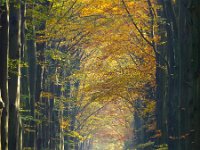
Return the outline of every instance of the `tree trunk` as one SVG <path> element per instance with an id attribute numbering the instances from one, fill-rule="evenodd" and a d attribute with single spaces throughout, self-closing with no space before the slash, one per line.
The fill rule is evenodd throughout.
<path id="1" fill-rule="evenodd" d="M 188 8 L 190 19 L 189 17 L 188 22 L 191 34 L 191 39 L 188 39 L 190 43 L 189 46 L 190 46 L 188 50 L 186 51 L 192 51 L 191 67 L 190 65 L 190 67 L 192 71 L 192 82 L 190 82 L 190 85 L 192 85 L 192 89 L 189 91 L 192 93 L 192 97 L 189 101 L 188 107 L 190 108 L 189 112 L 190 120 L 189 131 L 190 129 L 190 143 L 189 141 L 190 147 L 188 148 L 196 150 L 200 149 L 200 141 L 199 143 L 200 135 L 200 100 L 200 52 L 199 50 L 200 48 L 200 2 L 198 1 L 192 0 L 188 0 Z"/>
<path id="2" fill-rule="evenodd" d="M 9 106 L 8 87 L 8 62 L 9 44 L 9 12 L 8 0 L 5 1 L 1 1 L 1 8 L 2 12 L 0 18 L 0 59 L 0 87 L 1 93 L 0 97 L 2 97 L 2 99 L 5 105 L 5 107 L 3 108 L 1 120 L 1 129 L 0 127 L 1 133 L 1 149 L 4 150 L 8 150 L 8 124 Z"/>
<path id="3" fill-rule="evenodd" d="M 10 5 L 10 20 L 9 45 L 10 52 L 9 55 L 10 63 L 11 67 L 14 66 L 10 69 L 8 85 L 9 87 L 9 149 L 12 150 L 18 150 L 20 149 L 19 144 L 21 142 L 19 139 L 19 133 L 20 123 L 19 119 L 20 97 L 20 65 L 21 45 L 21 13 L 20 9 L 21 9 L 20 5 L 20 1 L 15 1 L 17 2 L 11 2 Z M 15 7 L 18 6 L 20 7 Z"/>
<path id="4" fill-rule="evenodd" d="M 199 30 L 200 22 L 200 4 L 198 1 L 190 0 L 180 0 L 176 1 L 176 4 L 172 4 L 171 0 L 162 1 L 164 17 L 166 20 L 167 44 L 167 58 L 169 63 L 168 78 L 168 88 L 167 94 L 169 95 L 168 102 L 165 106 L 168 106 L 168 116 L 167 120 L 168 130 L 168 137 L 166 137 L 168 142 L 168 148 L 171 150 L 183 150 L 192 149 L 196 150 L 200 149 L 200 145 L 198 141 L 200 137 L 199 119 L 200 117 L 200 105 L 199 101 L 200 97 L 199 93 L 200 77 L 199 79 L 200 57 L 199 49 L 200 47 L 200 28 Z M 159 90 L 164 91 L 164 87 L 160 86 L 165 82 L 158 82 Z M 160 96 L 159 102 L 163 103 L 166 100 Z M 158 119 L 163 119 L 162 115 L 158 115 Z M 161 77 L 165 76 L 157 72 Z"/>
<path id="5" fill-rule="evenodd" d="M 5 106 L 5 105 L 1 97 L 1 89 L 0 92 L 0 119 L 2 117 L 2 113 L 3 109 Z M 2 133 L 1 135 L 1 129 L 0 132 L 0 140 L 1 142 L 1 140 L 2 136 L 1 138 Z M 1 146 L 2 148 L 1 144 L 0 142 L 0 145 L 0 150 L 2 149 Z M 1 128 L 1 120 L 0 122 L 0 130 Z M 4 137 L 3 136 L 3 138 L 4 138 Z"/>
<path id="6" fill-rule="evenodd" d="M 33 14 L 29 14 L 31 15 L 29 17 L 32 19 L 28 20 L 29 22 L 27 26 L 27 30 L 26 33 L 32 36 L 27 38 L 27 48 L 28 64 L 29 68 L 28 69 L 29 85 L 30 93 L 30 113 L 33 119 L 35 119 L 35 100 L 36 82 L 36 76 L 37 72 L 36 65 L 36 50 L 35 33 L 35 28 L 33 24 Z M 36 128 L 35 123 L 34 121 L 31 121 L 30 124 L 32 127 L 33 131 L 35 131 L 30 133 L 29 146 L 35 149 L 36 143 L 36 137 L 35 132 Z M 33 9 L 33 4 L 30 4 L 28 5 L 29 9 Z"/>

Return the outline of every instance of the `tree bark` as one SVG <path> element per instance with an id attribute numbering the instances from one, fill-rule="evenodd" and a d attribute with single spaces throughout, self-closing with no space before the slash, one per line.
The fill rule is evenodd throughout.
<path id="1" fill-rule="evenodd" d="M 2 116 L 2 111 L 5 106 L 5 105 L 1 97 L 1 89 L 0 91 L 0 119 Z M 0 132 L 0 142 L 1 140 L 2 136 L 1 138 L 2 133 L 1 135 L 1 129 Z M 0 143 L 0 149 L 2 149 L 2 145 L 1 147 L 2 144 Z M 1 120 L 0 122 L 0 130 L 1 128 Z M 4 137 L 3 136 L 3 138 L 4 138 Z"/>
<path id="2" fill-rule="evenodd" d="M 27 29 L 26 34 L 31 35 L 31 37 L 28 37 L 27 40 L 27 48 L 28 64 L 29 68 L 28 69 L 29 89 L 30 89 L 30 114 L 34 120 L 36 118 L 35 113 L 35 101 L 36 83 L 37 68 L 36 59 L 36 52 L 35 31 L 35 27 L 33 22 L 34 20 L 32 12 L 34 8 L 34 4 L 32 2 L 31 4 L 27 4 L 27 6 L 30 10 L 29 14 L 27 14 L 27 17 L 30 17 L 27 24 Z M 34 149 L 35 149 L 36 145 L 36 126 L 34 121 L 31 121 L 30 124 L 31 125 L 34 132 L 30 133 L 30 135 L 28 145 Z"/>
<path id="3" fill-rule="evenodd" d="M 2 137 L 0 143 L 1 141 L 1 148 L 4 150 L 8 150 L 8 126 L 9 106 L 8 87 L 8 63 L 9 45 L 9 7 L 8 5 L 9 1 L 7 0 L 5 2 L 1 1 L 1 8 L 0 25 L 0 61 L 0 84 L 1 96 L 3 101 L 5 105 L 5 107 L 3 108 L 1 120 L 1 129 L 0 127 Z"/>
<path id="4" fill-rule="evenodd" d="M 19 135 L 20 123 L 19 119 L 20 97 L 20 65 L 21 45 L 21 13 L 20 9 L 21 9 L 20 5 L 20 1 L 15 1 L 17 2 L 10 2 L 10 20 L 9 45 L 10 54 L 9 52 L 9 58 L 11 62 L 12 69 L 10 69 L 8 85 L 9 87 L 9 149 L 15 150 L 19 150 L 20 148 L 19 143 L 21 142 L 19 139 Z"/>

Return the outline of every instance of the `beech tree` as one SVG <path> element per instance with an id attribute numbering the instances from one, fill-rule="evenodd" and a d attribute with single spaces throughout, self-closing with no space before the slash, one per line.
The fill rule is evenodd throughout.
<path id="1" fill-rule="evenodd" d="M 1 104 L 3 104 L 4 102 L 4 107 L 2 112 L 1 119 L 1 139 L 0 144 L 1 149 L 9 150 L 8 149 L 8 124 L 9 106 L 8 87 L 8 63 L 9 45 L 9 8 L 8 1 L 1 1 L 1 7 L 0 26 L 0 73 L 1 71 L 0 78 L 0 82 L 1 96 L 0 96 L 2 99 Z M 1 105 L 2 106 L 3 108 L 3 105 Z"/>
<path id="2" fill-rule="evenodd" d="M 34 1 L 30 0 L 12 1 L 5 0 L 0 2 L 0 124 L 1 128 L 0 137 L 0 150 L 25 150 L 29 149 L 38 150 L 48 149 L 57 150 L 114 149 L 159 149 L 182 150 L 192 149 L 198 150 L 200 146 L 198 141 L 200 133 L 199 126 L 199 70 L 200 64 L 199 54 L 200 32 L 199 3 L 192 0 L 167 1 L 157 0 L 57 0 L 40 0 Z"/>

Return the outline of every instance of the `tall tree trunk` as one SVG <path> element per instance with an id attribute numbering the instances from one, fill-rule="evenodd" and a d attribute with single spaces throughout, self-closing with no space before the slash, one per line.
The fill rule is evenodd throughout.
<path id="1" fill-rule="evenodd" d="M 167 45 L 165 44 L 158 44 L 157 46 L 157 50 L 160 54 L 160 55 L 156 54 L 156 65 L 157 63 L 156 72 L 156 80 L 157 84 L 156 91 L 156 98 L 157 100 L 156 109 L 157 129 L 156 134 L 158 138 L 156 142 L 157 145 L 163 144 L 167 144 L 167 121 L 168 107 L 167 102 L 168 104 L 168 91 L 167 93 L 168 87 L 168 70 L 166 62 L 162 59 L 163 58 L 167 61 L 168 64 L 167 57 Z M 165 25 L 162 21 L 158 22 L 158 34 L 160 35 L 161 39 L 161 43 L 164 43 L 166 40 L 166 38 L 165 34 L 166 30 Z M 158 11 L 158 15 L 162 18 L 165 17 L 165 14 L 163 10 L 161 11 L 162 10 Z M 162 0 L 160 0 L 157 2 L 161 5 L 163 4 Z M 163 57 L 161 58 L 160 56 L 162 56 Z"/>
<path id="2" fill-rule="evenodd" d="M 63 101 L 62 103 L 63 93 L 61 91 L 62 86 L 60 85 L 56 85 L 56 90 L 57 88 L 56 95 L 57 96 L 60 98 L 59 105 L 58 115 L 59 125 L 59 150 L 64 150 L 64 140 L 63 131 L 64 133 L 62 125 L 63 123 Z"/>
<path id="3" fill-rule="evenodd" d="M 167 57 L 169 62 L 168 83 L 168 89 L 167 94 L 169 95 L 167 104 L 169 113 L 167 121 L 168 128 L 168 146 L 170 150 L 182 150 L 193 149 L 195 150 L 200 149 L 200 145 L 198 141 L 200 136 L 199 120 L 200 116 L 199 90 L 200 80 L 199 74 L 200 62 L 199 47 L 200 49 L 200 28 L 199 30 L 200 22 L 200 4 L 198 1 L 190 0 L 178 0 L 175 5 L 171 0 L 162 1 L 164 16 L 166 20 L 167 44 Z M 158 87 L 164 82 L 160 83 L 158 81 Z M 162 86 L 160 90 L 165 90 Z M 159 101 L 163 102 L 164 98 Z M 161 120 L 163 118 L 160 116 Z"/>
<path id="4" fill-rule="evenodd" d="M 30 93 L 30 113 L 33 119 L 35 119 L 35 100 L 36 82 L 37 69 L 36 64 L 36 50 L 35 33 L 35 27 L 33 23 L 33 19 L 34 20 L 32 12 L 34 8 L 34 4 L 29 4 L 28 6 L 30 10 L 31 14 L 27 14 L 30 19 L 27 24 L 27 29 L 26 33 L 29 35 L 31 35 L 31 37 L 28 37 L 27 42 L 27 48 L 28 64 L 29 68 L 28 69 L 29 85 Z M 28 145 L 34 149 L 35 149 L 36 143 L 36 137 L 35 132 L 36 134 L 36 129 L 35 122 L 31 120 L 30 125 L 33 129 L 34 132 L 31 132 L 30 135 Z"/>
<path id="5" fill-rule="evenodd" d="M 200 149 L 200 141 L 199 143 L 200 135 L 200 87 L 200 50 L 199 52 L 200 46 L 200 2 L 198 1 L 193 0 L 189 0 L 188 3 L 188 7 L 187 11 L 189 11 L 189 15 L 190 17 L 188 21 L 189 26 L 191 34 L 191 39 L 188 39 L 190 43 L 188 51 L 192 51 L 192 59 L 190 60 L 191 64 L 190 68 L 192 69 L 192 82 L 190 82 L 193 88 L 189 91 L 192 93 L 192 98 L 188 100 L 190 101 L 187 103 L 189 103 L 187 107 L 191 108 L 193 108 L 189 110 L 190 122 L 189 128 L 190 132 L 190 143 L 189 141 L 190 147 L 188 148 L 196 150 Z"/>
<path id="6" fill-rule="evenodd" d="M 9 52 L 10 66 L 14 68 L 10 68 L 8 85 L 9 87 L 9 149 L 12 150 L 18 150 L 20 149 L 19 144 L 21 142 L 19 139 L 19 133 L 20 123 L 19 118 L 20 96 L 20 65 L 21 45 L 21 13 L 20 9 L 21 9 L 20 5 L 20 1 L 16 1 L 14 2 L 10 2 L 10 20 L 9 45 Z"/>
<path id="7" fill-rule="evenodd" d="M 21 108 L 21 109 L 26 110 L 28 110 L 30 106 L 30 94 L 28 78 L 28 69 L 25 65 L 27 62 L 26 40 L 25 29 L 26 22 L 25 18 L 26 12 L 26 4 L 25 0 L 23 0 L 20 2 L 21 6 L 21 61 L 23 65 L 22 64 L 21 71 L 21 81 L 20 96 L 20 104 L 24 105 Z M 27 132 L 23 132 L 26 131 L 22 127 L 23 124 L 27 124 L 27 122 L 23 122 L 21 121 L 23 120 L 19 119 L 21 127 L 19 129 L 19 141 L 21 142 L 18 142 L 19 146 L 19 149 L 23 149 L 21 145 L 26 146 L 26 143 L 28 143 L 28 134 Z M 22 115 L 29 115 L 29 113 L 25 112 L 26 113 Z"/>
<path id="8" fill-rule="evenodd" d="M 9 7 L 8 5 L 9 1 L 7 0 L 5 1 L 1 0 L 1 7 L 0 26 L 0 73 L 0 84 L 1 96 L 3 101 L 5 105 L 5 107 L 3 108 L 1 120 L 1 129 L 0 127 L 1 133 L 1 149 L 4 150 L 8 150 L 8 126 L 9 106 L 8 87 L 8 62 L 9 44 Z"/>
<path id="9" fill-rule="evenodd" d="M 165 105 L 166 112 L 168 110 L 167 118 L 166 120 L 167 130 L 168 132 L 166 136 L 167 141 L 169 145 L 169 149 L 177 149 L 179 145 L 179 137 L 178 139 L 179 133 L 179 129 L 178 127 L 180 123 L 180 111 L 178 95 L 179 90 L 178 87 L 179 83 L 178 74 L 178 62 L 180 57 L 178 56 L 177 51 L 177 26 L 175 13 L 173 5 L 171 0 L 167 0 L 162 2 L 163 9 L 163 13 L 164 13 L 163 17 L 166 18 L 165 29 L 167 33 L 167 37 L 166 38 L 167 42 L 166 49 L 166 56 L 169 63 L 169 65 L 167 77 L 167 87 L 166 92 L 168 96 L 167 98 L 167 102 Z"/>
<path id="10" fill-rule="evenodd" d="M 44 66 L 45 60 L 44 51 L 46 44 L 46 42 L 37 42 L 36 47 L 38 56 L 37 61 L 37 68 L 36 82 L 35 97 L 35 101 L 37 104 L 38 105 L 43 105 L 43 99 L 41 102 L 41 93 L 44 89 L 43 85 L 44 85 Z M 45 133 L 44 128 L 45 130 L 45 127 L 43 123 L 39 125 L 38 125 L 36 133 L 36 141 L 37 149 L 40 150 L 41 150 L 44 145 L 43 135 L 41 135 Z M 45 1 L 42 2 L 42 7 L 40 11 L 40 13 L 44 13 L 45 16 L 48 10 L 49 2 L 45 0 Z M 40 31 L 40 32 L 45 30 L 46 26 L 46 20 L 41 20 L 40 24 L 36 29 L 36 31 Z M 36 36 L 37 39 L 41 39 L 42 36 L 44 36 L 44 33 L 37 33 Z M 38 118 L 36 119 L 41 119 L 40 116 L 35 116 Z M 38 108 L 40 107 L 35 108 L 39 110 L 36 111 L 42 111 Z"/>

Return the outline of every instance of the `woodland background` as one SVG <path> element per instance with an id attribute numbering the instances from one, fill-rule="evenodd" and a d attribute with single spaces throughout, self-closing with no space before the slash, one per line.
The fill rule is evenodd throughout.
<path id="1" fill-rule="evenodd" d="M 200 1 L 196 0 L 0 0 L 0 127 L 0 149 L 5 150 L 86 150 L 94 149 L 106 150 L 131 150 L 135 149 L 140 150 L 190 150 L 200 150 L 200 144 L 200 24 Z"/>

